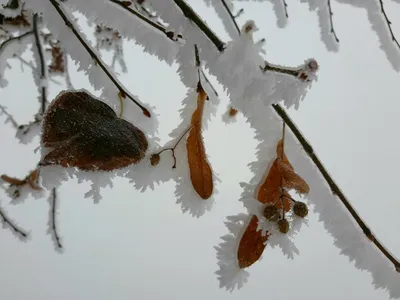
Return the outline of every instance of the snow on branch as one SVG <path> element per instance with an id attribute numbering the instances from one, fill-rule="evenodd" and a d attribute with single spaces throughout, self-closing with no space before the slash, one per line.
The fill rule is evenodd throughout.
<path id="1" fill-rule="evenodd" d="M 72 31 L 75 36 L 91 57 L 102 70 L 104 73 L 115 86 L 123 98 L 127 97 L 139 107 L 142 111 L 145 116 L 151 117 L 150 111 L 146 108 L 140 103 L 131 95 L 129 93 L 122 85 L 118 80 L 114 74 L 113 75 L 104 62 L 91 46 L 88 43 L 83 36 L 82 32 L 79 32 L 74 24 L 73 20 L 69 18 L 62 5 L 55 0 L 49 0 L 68 28 Z"/>
<path id="2" fill-rule="evenodd" d="M 112 0 L 92 1 L 68 0 L 66 3 L 69 7 L 82 13 L 88 18 L 93 21 L 102 23 L 118 31 L 122 36 L 134 41 L 139 45 L 143 46 L 144 50 L 150 54 L 155 56 L 171 65 L 173 63 L 179 44 L 170 42 L 169 40 L 178 40 L 178 34 L 166 30 L 159 24 L 151 20 L 147 17 L 135 10 L 132 6 L 132 2 L 126 1 Z"/>
<path id="3" fill-rule="evenodd" d="M 252 20 L 245 23 L 242 29 L 245 34 L 241 34 L 239 38 L 232 41 L 227 45 L 222 41 L 217 36 L 185 1 L 181 0 L 166 1 L 154 0 L 149 0 L 152 7 L 160 16 L 164 20 L 172 24 L 173 28 L 182 28 L 191 32 L 190 34 L 183 32 L 187 42 L 197 43 L 203 54 L 205 65 L 209 70 L 227 90 L 232 99 L 246 99 L 246 104 L 263 102 L 267 105 L 284 100 L 288 107 L 293 105 L 297 108 L 315 76 L 316 69 L 309 69 L 308 64 L 312 61 L 312 66 L 318 66 L 314 60 L 309 60 L 303 65 L 295 69 L 278 66 L 266 62 L 260 55 L 260 44 L 254 44 L 252 35 L 257 28 Z M 305 68 L 309 70 L 308 74 L 303 76 Z M 272 72 L 262 72 L 264 69 Z M 271 95 L 267 99 L 265 95 Z"/>

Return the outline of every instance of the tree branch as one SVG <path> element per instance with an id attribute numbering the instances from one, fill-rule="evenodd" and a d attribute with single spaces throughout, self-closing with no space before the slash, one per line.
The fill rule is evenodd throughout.
<path id="1" fill-rule="evenodd" d="M 339 40 L 334 29 L 333 22 L 333 14 L 331 4 L 331 0 L 327 0 L 327 2 L 329 17 L 331 30 L 330 31 L 334 36 L 336 42 L 339 42 Z"/>
<path id="2" fill-rule="evenodd" d="M 200 30 L 204 32 L 204 33 L 216 47 L 220 52 L 224 51 L 226 47 L 226 44 L 221 40 L 219 38 L 205 23 L 189 5 L 183 0 L 173 0 L 176 4 L 181 10 L 185 16 L 187 18 L 194 22 Z"/>
<path id="3" fill-rule="evenodd" d="M 56 188 L 53 188 L 49 197 L 50 210 L 49 213 L 49 231 L 53 238 L 53 240 L 57 250 L 62 250 L 63 248 L 60 237 L 59 237 L 56 219 L 57 209 L 57 195 Z"/>
<path id="4" fill-rule="evenodd" d="M 72 22 L 70 21 L 58 2 L 55 0 L 49 0 L 60 16 L 63 20 L 66 26 L 70 28 L 70 29 L 81 44 L 84 47 L 91 57 L 100 67 L 107 76 L 117 88 L 121 94 L 121 95 L 126 96 L 139 107 L 142 111 L 144 115 L 150 118 L 151 116 L 150 112 L 133 97 L 129 94 L 127 90 L 122 87 L 122 86 L 110 72 L 104 62 L 96 54 L 74 26 Z"/>
<path id="5" fill-rule="evenodd" d="M 151 20 L 142 14 L 126 5 L 125 5 L 123 1 L 115 0 L 108 0 L 111 2 L 118 5 L 119 6 L 124 9 L 138 18 L 156 29 L 162 33 L 169 39 L 173 41 L 176 41 L 171 33 L 172 32 L 167 31 L 165 27 L 162 25 L 158 23 Z M 182 36 L 178 34 L 178 38 L 182 38 Z"/>
<path id="6" fill-rule="evenodd" d="M 149 19 L 147 17 L 125 5 L 124 5 L 123 1 L 115 0 L 109 0 L 109 1 L 118 5 L 143 21 L 152 26 L 157 30 L 164 34 L 171 42 L 177 42 L 177 39 L 174 38 L 174 34 L 166 29 L 162 24 L 156 23 Z M 215 94 L 218 98 L 218 93 L 202 69 L 201 68 L 201 72 L 205 79 L 207 83 L 208 83 Z M 180 34 L 178 34 L 177 37 L 183 39 L 183 36 Z"/>
<path id="7" fill-rule="evenodd" d="M 217 48 L 221 52 L 225 51 L 226 45 L 205 23 L 189 5 L 183 0 L 173 0 L 176 4 L 181 10 L 184 15 L 198 26 L 198 27 L 210 40 Z M 290 75 L 298 78 L 302 71 L 301 69 L 282 68 L 274 65 L 266 61 L 265 60 L 265 65 L 261 69 L 263 72 L 270 71 Z M 237 28 L 238 26 L 235 19 L 227 6 L 225 8 L 229 10 L 232 21 L 235 23 Z"/>
<path id="8" fill-rule="evenodd" d="M 383 1 L 384 0 L 379 0 L 380 5 L 381 9 L 381 12 L 383 15 L 387 24 L 389 31 L 391 35 L 392 40 L 397 46 L 400 50 L 400 45 L 398 40 L 396 38 L 393 31 L 391 26 L 392 22 L 388 19 L 388 17 L 384 8 Z"/>
<path id="9" fill-rule="evenodd" d="M 239 27 L 235 19 L 235 16 L 233 15 L 226 2 L 226 0 L 221 0 L 221 2 L 223 6 L 227 12 L 234 25 L 234 26 L 236 29 L 239 35 L 241 34 L 240 28 Z"/>
<path id="10" fill-rule="evenodd" d="M 1 222 L 2 222 L 4 227 L 9 227 L 12 231 L 23 239 L 25 239 L 29 236 L 28 235 L 24 230 L 20 228 L 10 219 L 8 217 L 4 210 L 0 207 L 0 216 Z"/>
<path id="11" fill-rule="evenodd" d="M 43 49 L 42 44 L 40 38 L 38 27 L 38 15 L 35 13 L 33 17 L 33 30 L 35 39 L 35 43 L 37 50 L 39 58 L 39 62 L 37 62 L 40 66 L 40 79 L 39 84 L 41 87 L 41 114 L 44 114 L 46 109 L 47 97 L 47 89 L 45 81 L 47 80 L 46 63 L 44 57 Z"/>
<path id="12" fill-rule="evenodd" d="M 341 201 L 354 219 L 362 230 L 366 237 L 372 241 L 375 245 L 382 253 L 386 257 L 392 262 L 396 270 L 396 271 L 400 272 L 400 263 L 379 241 L 359 215 L 336 183 L 332 177 L 325 168 L 314 151 L 312 147 L 294 123 L 283 108 L 278 104 L 273 104 L 272 106 L 276 112 L 284 121 L 291 130 L 302 146 L 308 155 L 314 163 L 329 186 L 332 191 Z"/>
<path id="13" fill-rule="evenodd" d="M 355 220 L 362 230 L 363 232 L 375 245 L 382 253 L 386 257 L 392 262 L 397 272 L 400 272 L 400 263 L 378 240 L 355 210 L 323 165 L 315 153 L 312 147 L 305 138 L 283 108 L 278 104 L 273 104 L 272 106 L 276 113 L 281 117 L 285 124 L 289 127 L 304 149 L 305 151 L 314 163 L 331 189 L 334 194 L 338 196 L 338 197 Z M 177 5 L 181 7 L 182 11 L 187 9 L 187 4 L 180 6 L 180 4 L 185 0 L 174 0 Z M 196 15 L 190 7 L 190 13 L 185 14 L 186 17 L 190 16 L 198 18 L 197 13 Z M 293 70 L 287 70 L 289 75 L 294 75 L 299 71 Z M 273 70 L 276 68 L 268 64 L 268 70 Z M 206 35 L 210 30 L 206 31 L 203 31 Z M 234 18 L 232 22 L 236 22 Z M 380 0 L 381 4 L 382 0 Z"/>
<path id="14" fill-rule="evenodd" d="M 286 18 L 290 17 L 288 16 L 288 12 L 287 8 L 288 6 L 286 0 L 282 0 L 284 8 L 284 10 Z"/>
<path id="15" fill-rule="evenodd" d="M 12 37 L 8 39 L 2 43 L 0 45 L 0 55 L 4 48 L 8 46 L 8 44 L 12 43 L 14 41 L 20 41 L 26 37 L 34 33 L 32 32 L 34 31 L 27 31 L 29 32 L 25 32 L 25 33 L 18 36 Z"/>
<path id="16" fill-rule="evenodd" d="M 14 128 L 18 130 L 19 126 L 18 124 L 12 115 L 8 113 L 7 108 L 1 105 L 0 106 L 0 111 L 2 115 L 3 113 L 6 117 L 6 121 L 4 122 L 8 123 L 6 122 L 11 122 L 11 124 L 12 124 Z"/>

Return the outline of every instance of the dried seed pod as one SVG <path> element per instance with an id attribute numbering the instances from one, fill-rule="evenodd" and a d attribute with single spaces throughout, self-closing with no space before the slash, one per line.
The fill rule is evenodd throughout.
<path id="1" fill-rule="evenodd" d="M 296 202 L 293 207 L 293 210 L 296 215 L 303 218 L 307 216 L 308 214 L 308 209 L 307 205 L 303 202 Z"/>
<path id="2" fill-rule="evenodd" d="M 289 230 L 289 222 L 285 219 L 280 219 L 277 223 L 279 231 L 282 233 L 286 234 Z"/>
<path id="3" fill-rule="evenodd" d="M 279 210 L 275 205 L 271 204 L 267 204 L 264 209 L 263 213 L 264 217 L 270 221 L 277 221 L 277 218 L 278 220 L 280 213 L 279 215 Z"/>
<path id="4" fill-rule="evenodd" d="M 150 160 L 152 166 L 155 166 L 159 164 L 160 160 L 160 155 L 157 153 L 153 154 L 152 153 Z"/>

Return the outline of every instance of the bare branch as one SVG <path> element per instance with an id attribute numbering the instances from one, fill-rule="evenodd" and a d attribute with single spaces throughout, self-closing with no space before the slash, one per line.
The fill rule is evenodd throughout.
<path id="1" fill-rule="evenodd" d="M 24 230 L 19 227 L 15 222 L 8 217 L 6 213 L 2 207 L 0 207 L 0 218 L 4 228 L 8 228 L 10 229 L 18 236 L 22 239 L 26 239 L 28 237 L 28 233 Z"/>
<path id="2" fill-rule="evenodd" d="M 73 89 L 73 87 L 69 72 L 68 63 L 68 57 L 64 50 L 64 69 L 65 67 L 64 73 L 66 84 L 68 89 Z"/>
<path id="3" fill-rule="evenodd" d="M 0 109 L 1 113 L 5 115 L 7 117 L 6 120 L 6 124 L 7 122 L 11 122 L 11 123 L 15 129 L 18 129 L 19 125 L 18 124 L 15 120 L 12 115 L 8 113 L 8 112 L 5 106 L 0 105 Z"/>
<path id="4" fill-rule="evenodd" d="M 92 58 L 100 67 L 107 76 L 117 88 L 121 94 L 126 96 L 141 109 L 144 115 L 150 118 L 151 116 L 150 112 L 132 96 L 128 92 L 127 90 L 122 87 L 122 86 L 117 80 L 110 72 L 104 62 L 96 54 L 85 40 L 78 31 L 73 25 L 73 23 L 69 20 L 67 16 L 64 12 L 59 3 L 55 0 L 49 0 L 63 20 L 66 26 L 71 29 L 71 30 L 75 36 L 86 50 Z"/>
<path id="5" fill-rule="evenodd" d="M 48 200 L 49 202 L 50 207 L 49 214 L 49 232 L 52 236 L 55 246 L 57 251 L 61 251 L 63 248 L 60 237 L 59 237 L 57 225 L 57 220 L 56 220 L 58 201 L 56 188 L 53 188 L 50 195 Z"/>
<path id="6" fill-rule="evenodd" d="M 144 22 L 148 24 L 164 34 L 169 39 L 173 41 L 177 41 L 177 40 L 171 32 L 166 29 L 162 24 L 155 22 L 151 20 L 147 17 L 135 10 L 124 4 L 124 1 L 114 0 L 108 0 L 111 2 L 115 4 L 116 4 L 130 13 Z M 181 38 L 183 37 L 179 34 L 178 33 L 177 38 Z M 149 15 L 151 14 L 148 11 Z M 151 16 L 154 17 L 156 16 Z"/>
<path id="7" fill-rule="evenodd" d="M 17 59 L 21 62 L 21 64 L 25 65 L 31 68 L 31 69 L 35 69 L 35 66 L 30 62 L 29 62 L 20 56 L 16 54 L 13 54 L 13 57 Z M 60 85 L 60 82 L 59 82 L 53 78 L 49 78 L 49 80 L 58 85 Z"/>
<path id="8" fill-rule="evenodd" d="M 30 35 L 33 34 L 33 31 L 29 31 L 17 36 L 11 37 L 5 41 L 1 44 L 0 45 L 0 55 L 8 45 L 14 41 L 20 41 Z"/>
<path id="9" fill-rule="evenodd" d="M 288 6 L 286 0 L 282 0 L 285 14 L 286 18 L 290 17 L 288 16 L 288 12 L 287 8 Z"/>
<path id="10" fill-rule="evenodd" d="M 331 27 L 330 31 L 334 36 L 336 42 L 339 42 L 339 40 L 334 29 L 333 22 L 333 14 L 331 6 L 331 0 L 327 0 L 327 4 L 329 12 L 330 27 Z"/>
<path id="11" fill-rule="evenodd" d="M 239 35 L 241 34 L 240 28 L 239 27 L 235 19 L 235 16 L 233 15 L 226 2 L 226 0 L 221 0 L 221 2 L 223 6 L 227 12 L 234 25 L 234 26 L 236 29 Z"/>
<path id="12" fill-rule="evenodd" d="M 387 24 L 389 31 L 391 35 L 392 40 L 397 46 L 400 50 L 400 44 L 398 40 L 397 40 L 391 27 L 392 23 L 388 18 L 388 17 L 384 8 L 383 0 L 379 0 L 381 9 L 381 12 L 383 15 Z"/>
<path id="13" fill-rule="evenodd" d="M 40 75 L 40 80 L 39 82 L 41 90 L 41 114 L 44 114 L 46 109 L 47 97 L 47 89 L 46 85 L 43 81 L 47 81 L 46 63 L 44 57 L 43 49 L 40 38 L 39 34 L 38 25 L 38 15 L 34 13 L 33 20 L 33 29 L 35 40 L 35 42 L 39 58 L 40 70 L 41 74 Z"/>

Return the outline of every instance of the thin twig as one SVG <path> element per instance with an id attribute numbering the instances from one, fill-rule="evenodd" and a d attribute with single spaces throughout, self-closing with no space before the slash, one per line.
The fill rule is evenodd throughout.
<path id="1" fill-rule="evenodd" d="M 1 207 L 0 208 L 0 216 L 1 222 L 5 225 L 3 226 L 7 226 L 13 230 L 14 232 L 15 233 L 20 236 L 24 239 L 28 237 L 28 234 L 23 230 L 18 227 L 13 221 L 9 219 L 7 215 Z"/>
<path id="2" fill-rule="evenodd" d="M 26 37 L 34 33 L 32 32 L 34 31 L 29 31 L 22 34 L 18 36 L 12 37 L 11 37 L 2 43 L 0 45 L 0 54 L 4 49 L 4 48 L 8 46 L 8 44 L 13 42 L 14 41 L 20 41 Z"/>
<path id="3" fill-rule="evenodd" d="M 222 53 L 227 45 L 217 36 L 215 34 L 196 13 L 184 0 L 174 0 L 185 16 L 196 24 L 217 48 Z M 302 69 L 283 68 L 279 66 L 274 65 L 265 61 L 265 65 L 259 68 L 264 72 L 268 71 L 280 73 L 290 75 L 296 77 L 298 77 Z M 236 20 L 233 17 L 232 21 L 236 24 Z"/>
<path id="4" fill-rule="evenodd" d="M 174 162 L 173 166 L 172 167 L 174 170 L 176 167 L 176 161 L 175 150 L 178 145 L 180 142 L 190 130 L 193 126 L 192 124 L 190 125 L 189 125 L 181 135 L 176 142 L 173 147 L 171 147 L 165 148 L 161 150 L 157 153 L 154 154 L 156 155 L 160 155 L 162 152 L 167 151 L 171 151 Z"/>
<path id="5" fill-rule="evenodd" d="M 39 58 L 39 62 L 36 63 L 40 64 L 40 76 L 39 85 L 41 85 L 41 114 L 44 114 L 46 110 L 47 96 L 47 89 L 46 85 L 43 81 L 47 80 L 46 63 L 44 57 L 43 49 L 42 44 L 40 38 L 38 27 L 38 15 L 35 13 L 33 17 L 33 28 L 36 46 Z"/>
<path id="6" fill-rule="evenodd" d="M 58 249 L 62 249 L 63 248 L 58 232 L 56 219 L 57 209 L 57 195 L 56 188 L 53 188 L 49 199 L 50 205 L 50 218 L 49 223 L 51 234 L 53 234 L 53 239 L 54 237 L 55 244 Z"/>
<path id="7" fill-rule="evenodd" d="M 144 115 L 150 118 L 151 116 L 150 112 L 132 96 L 122 86 L 117 80 L 110 72 L 105 64 L 100 57 L 99 58 L 89 45 L 74 26 L 72 22 L 68 18 L 61 7 L 60 3 L 55 0 L 49 0 L 63 20 L 66 26 L 71 29 L 71 30 L 75 36 L 86 50 L 94 61 L 98 64 L 103 71 L 112 82 L 115 85 L 122 95 L 126 95 L 130 99 L 141 109 Z"/>
<path id="8" fill-rule="evenodd" d="M 13 54 L 13 57 L 19 60 L 22 64 L 27 66 L 31 68 L 31 69 L 35 69 L 35 66 L 31 63 L 26 60 L 20 56 L 16 54 Z M 49 78 L 49 80 L 58 85 L 60 85 L 60 82 L 59 82 L 53 78 Z"/>
<path id="9" fill-rule="evenodd" d="M 392 40 L 397 46 L 400 50 L 400 45 L 398 40 L 396 38 L 393 31 L 391 26 L 392 22 L 388 19 L 388 17 L 384 8 L 383 1 L 384 0 L 379 0 L 381 9 L 381 13 L 382 13 L 386 21 L 389 31 L 391 35 Z"/>
<path id="10" fill-rule="evenodd" d="M 174 38 L 174 35 L 169 31 L 161 24 L 154 22 L 128 6 L 124 5 L 122 1 L 116 0 L 109 0 L 109 1 L 118 5 L 140 19 L 153 27 L 157 30 L 164 34 L 167 38 L 173 42 L 174 42 L 178 41 Z M 211 83 L 210 81 L 203 70 L 201 70 L 201 72 L 207 82 L 217 97 L 218 97 L 218 93 L 215 88 Z M 182 35 L 178 33 L 177 37 L 183 39 Z"/>
<path id="11" fill-rule="evenodd" d="M 286 18 L 290 17 L 288 16 L 288 12 L 287 8 L 288 6 L 286 0 L 282 0 L 284 8 L 284 10 Z"/>
<path id="12" fill-rule="evenodd" d="M 331 28 L 330 31 L 333 35 L 335 39 L 336 42 L 339 42 L 339 40 L 334 29 L 333 20 L 333 14 L 331 4 L 331 0 L 327 0 L 328 11 L 329 15 L 330 25 Z"/>
<path id="13" fill-rule="evenodd" d="M 69 89 L 73 89 L 73 87 L 69 72 L 68 63 L 68 57 L 64 50 L 63 52 L 64 54 L 64 74 L 67 88 Z"/>
<path id="14" fill-rule="evenodd" d="M 314 163 L 322 175 L 332 191 L 341 201 L 357 223 L 367 237 L 367 238 L 371 240 L 382 253 L 385 256 L 392 262 L 396 270 L 396 271 L 400 272 L 400 263 L 379 241 L 359 215 L 339 187 L 325 168 L 315 153 L 312 147 L 305 138 L 283 108 L 278 104 L 273 104 L 272 106 L 277 113 L 284 121 L 288 126 L 296 137 L 308 155 Z"/>
<path id="15" fill-rule="evenodd" d="M 341 201 L 360 227 L 364 233 L 376 246 L 382 253 L 385 256 L 392 262 L 397 272 L 400 272 L 400 263 L 378 240 L 358 214 L 333 179 L 329 174 L 313 150 L 312 146 L 310 145 L 286 112 L 283 107 L 278 104 L 273 104 L 272 107 L 292 131 L 295 136 L 303 147 L 305 151 L 314 163 L 330 187 L 332 191 Z M 180 8 L 185 16 L 193 21 L 214 44 L 222 53 L 223 47 L 217 46 L 224 44 L 207 26 L 184 0 L 174 0 L 175 2 Z M 293 70 L 285 70 L 288 74 L 297 76 L 299 71 Z M 273 66 L 268 65 L 268 68 L 277 69 Z M 207 29 L 203 29 L 204 25 Z M 380 0 L 380 1 L 382 5 L 382 0 Z"/>
<path id="16" fill-rule="evenodd" d="M 119 6 L 135 16 L 149 25 L 153 27 L 162 33 L 169 39 L 173 41 L 176 41 L 171 33 L 167 31 L 165 27 L 159 23 L 153 21 L 139 12 L 133 9 L 128 6 L 124 5 L 123 1 L 115 0 L 108 0 L 111 2 L 118 5 Z M 177 38 L 182 38 L 182 36 L 178 34 Z"/>
<path id="17" fill-rule="evenodd" d="M 7 117 L 6 122 L 9 121 L 10 121 L 14 128 L 17 129 L 19 128 L 19 125 L 18 124 L 12 115 L 8 113 L 7 108 L 1 105 L 0 104 L 0 109 L 1 113 L 5 115 Z"/>
<path id="18" fill-rule="evenodd" d="M 235 19 L 235 17 L 229 8 L 226 2 L 226 0 L 221 0 L 221 2 L 223 6 L 227 12 L 229 16 L 233 23 L 233 24 L 237 31 L 240 36 L 241 33 L 240 29 Z"/>

